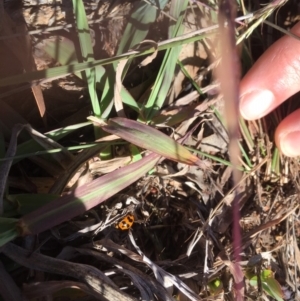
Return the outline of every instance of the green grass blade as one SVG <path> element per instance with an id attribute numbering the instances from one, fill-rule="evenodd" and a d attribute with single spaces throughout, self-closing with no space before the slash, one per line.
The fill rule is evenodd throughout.
<path id="1" fill-rule="evenodd" d="M 154 7 L 142 1 L 140 1 L 135 3 L 128 24 L 127 24 L 118 48 L 117 55 L 121 55 L 125 52 L 145 39 L 149 31 L 150 27 L 156 19 L 158 15 L 158 10 Z M 108 69 L 108 76 L 106 80 L 101 100 L 102 110 L 106 112 L 100 116 L 104 119 L 108 118 L 110 111 L 108 108 L 112 108 L 111 104 L 113 100 L 114 94 L 114 85 L 116 73 L 115 73 L 117 65 L 115 62 L 112 67 Z M 129 93 L 122 87 L 121 90 L 121 95 L 125 97 L 124 103 L 134 104 L 135 102 Z M 164 8 L 168 1 L 169 0 L 159 0 L 160 9 Z M 125 75 L 127 69 L 125 69 L 123 75 Z M 135 109 L 137 112 L 137 106 L 135 105 Z M 128 69 L 129 64 L 127 64 Z"/>
<path id="2" fill-rule="evenodd" d="M 231 162 L 223 159 L 216 156 L 205 153 L 196 149 L 189 147 L 185 147 L 191 151 L 196 153 L 202 156 L 213 160 L 214 161 L 226 166 L 233 166 Z M 238 167 L 239 170 L 244 171 L 244 168 L 240 167 Z"/>
<path id="3" fill-rule="evenodd" d="M 17 161 L 22 159 L 41 155 L 46 154 L 51 154 L 56 153 L 64 151 L 62 150 L 75 151 L 82 150 L 95 147 L 100 148 L 104 148 L 108 146 L 116 145 L 127 144 L 126 142 L 118 141 L 116 142 L 100 142 L 75 146 L 66 147 L 48 150 L 43 150 L 30 153 L 23 153 L 22 155 L 18 155 L 11 157 L 0 157 L 0 162 L 6 161 L 12 159 Z"/>
<path id="4" fill-rule="evenodd" d="M 62 65 L 74 64 L 78 63 L 77 55 L 76 55 L 74 43 L 70 40 L 66 38 L 57 37 L 55 40 L 47 40 L 45 43 L 45 47 L 44 49 L 47 54 L 57 61 Z M 105 73 L 105 70 L 103 66 L 99 65 L 95 67 L 96 77 L 96 85 L 97 89 L 101 88 L 101 80 Z M 75 72 L 74 74 L 78 77 L 82 79 L 82 73 L 80 72 Z"/>
<path id="5" fill-rule="evenodd" d="M 182 47 L 173 47 L 168 49 L 165 55 L 160 69 L 149 98 L 145 106 L 145 112 L 146 120 L 149 121 L 157 112 L 162 107 L 165 100 L 171 84 L 173 78 L 176 65 L 181 48 Z M 169 29 L 169 37 L 172 38 L 178 36 L 183 33 L 184 27 L 182 24 L 185 10 L 188 4 L 188 0 L 180 0 L 176 1 L 177 0 L 173 1 L 174 4 L 171 8 L 171 15 L 177 19 L 178 19 L 175 25 L 171 25 Z"/>
<path id="6" fill-rule="evenodd" d="M 131 17 L 125 29 L 122 40 L 121 41 L 117 53 L 119 55 L 123 53 L 139 43 L 145 39 L 149 31 L 150 27 L 159 15 L 159 11 L 154 7 L 142 1 L 140 1 L 135 3 Z M 159 0 L 154 4 L 158 4 L 160 9 L 163 10 L 168 1 L 169 0 Z"/>
<path id="7" fill-rule="evenodd" d="M 254 146 L 254 142 L 252 138 L 250 133 L 249 128 L 246 124 L 245 120 L 242 118 L 240 118 L 240 128 L 245 141 L 246 141 L 247 144 L 250 151 L 251 152 L 253 152 Z"/>
<path id="8" fill-rule="evenodd" d="M 35 155 L 37 155 L 36 153 L 43 150 L 42 146 L 32 139 L 31 139 L 19 145 L 18 144 L 16 155 L 13 164 L 14 164 L 18 162 L 23 158 L 28 156 L 26 155 L 30 153 L 35 153 Z M 54 140 L 54 141 L 58 141 L 66 136 L 83 127 L 87 126 L 91 126 L 91 122 L 83 122 L 85 123 L 75 124 L 77 125 L 72 125 L 49 132 L 44 135 L 46 136 Z"/>
<path id="9" fill-rule="evenodd" d="M 0 217 L 0 246 L 2 246 L 8 242 L 13 240 L 14 239 L 18 236 L 17 225 L 18 220 L 16 219 L 10 218 Z"/>
<path id="10" fill-rule="evenodd" d="M 199 86 L 195 81 L 190 75 L 184 66 L 181 61 L 178 60 L 177 63 L 179 65 L 182 72 L 187 79 L 189 79 L 189 82 L 192 83 L 193 87 L 196 89 L 199 94 L 199 95 L 203 95 L 204 94 Z"/>
<path id="11" fill-rule="evenodd" d="M 77 28 L 77 32 L 79 40 L 82 57 L 84 62 L 94 61 L 94 56 L 92 42 L 87 18 L 84 6 L 82 0 L 73 0 L 73 4 L 74 12 L 76 19 Z M 88 83 L 88 88 L 90 96 L 94 114 L 99 117 L 101 114 L 99 102 L 96 90 L 96 69 L 94 68 L 84 70 Z"/>
<path id="12" fill-rule="evenodd" d="M 129 50 L 130 48 L 144 40 L 148 32 L 151 25 L 156 19 L 158 15 L 158 11 L 152 6 L 142 1 L 139 1 L 134 4 L 130 18 L 130 19 L 126 27 L 119 45 L 117 53 L 119 55 Z M 108 68 L 107 76 L 104 87 L 101 99 L 101 107 L 103 112 L 101 116 L 103 119 L 107 119 L 113 106 L 114 88 L 116 73 L 117 63 L 116 65 L 116 61 L 113 65 Z M 121 90 L 120 92 L 124 103 L 128 104 L 130 107 L 139 113 L 139 108 L 137 104 L 133 98 L 123 86 L 121 86 Z M 159 0 L 160 7 L 162 10 L 168 1 L 166 0 Z M 106 153 L 101 154 L 102 159 L 110 156 L 110 153 L 108 149 Z M 123 70 L 123 76 L 125 76 L 127 69 Z M 129 64 L 128 65 L 124 68 L 128 68 Z"/>
<path id="13" fill-rule="evenodd" d="M 52 79 L 62 77 L 69 74 L 78 72 L 101 65 L 103 66 L 117 62 L 121 60 L 130 58 L 134 56 L 136 57 L 153 53 L 157 49 L 146 47 L 139 50 L 129 51 L 126 53 L 110 58 L 80 63 L 71 64 L 66 66 L 62 66 L 50 68 L 43 70 L 25 73 L 12 76 L 0 79 L 0 86 L 6 86 L 23 83 L 31 81 L 37 81 L 33 83 L 45 82 L 52 80 Z M 170 47 L 174 47 L 193 42 L 201 40 L 208 36 L 216 33 L 218 26 L 215 25 L 207 29 L 195 32 L 192 34 L 186 34 L 180 37 L 179 37 L 158 43 L 158 51 L 169 49 Z"/>

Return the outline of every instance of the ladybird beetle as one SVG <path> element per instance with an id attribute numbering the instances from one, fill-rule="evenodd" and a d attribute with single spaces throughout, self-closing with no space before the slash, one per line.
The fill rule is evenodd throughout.
<path id="1" fill-rule="evenodd" d="M 131 214 L 130 214 L 126 216 L 116 225 L 116 229 L 117 228 L 121 230 L 127 230 L 131 228 L 134 222 L 134 216 Z"/>

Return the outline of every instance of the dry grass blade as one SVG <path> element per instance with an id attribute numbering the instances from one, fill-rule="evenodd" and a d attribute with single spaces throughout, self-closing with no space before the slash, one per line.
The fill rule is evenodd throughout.
<path id="1" fill-rule="evenodd" d="M 116 261 L 114 265 L 119 269 L 111 272 L 117 274 L 117 273 L 121 273 L 127 275 L 131 280 L 135 286 L 139 289 L 141 296 L 142 300 L 154 300 L 155 298 L 154 294 L 153 293 L 152 285 L 147 283 L 147 281 L 137 273 L 136 272 L 126 268 L 127 264 L 123 264 L 122 262 L 120 266 Z M 77 252 L 82 255 L 86 255 L 94 257 L 101 260 L 105 260 L 108 259 L 108 256 L 103 256 L 103 254 L 99 254 L 93 250 L 89 250 L 80 248 L 74 248 L 66 247 L 61 253 L 59 256 L 68 257 L 70 260 L 74 253 L 76 254 Z"/>
<path id="2" fill-rule="evenodd" d="M 276 219 L 274 219 L 261 225 L 256 228 L 255 228 L 245 235 L 244 234 L 243 240 L 244 244 L 247 240 L 247 239 L 252 238 L 257 235 L 261 232 L 278 224 L 284 220 L 298 209 L 300 205 L 297 205 L 291 210 L 286 213 L 281 217 Z"/>
<path id="3" fill-rule="evenodd" d="M 263 159 L 258 165 L 253 168 L 252 171 L 245 175 L 240 181 L 240 182 L 230 189 L 224 197 L 218 204 L 211 213 L 210 215 L 210 219 L 214 218 L 218 215 L 218 211 L 221 209 L 225 202 L 227 197 L 231 194 L 233 193 L 233 191 L 237 190 L 240 185 L 245 182 L 247 178 L 251 177 L 251 173 L 256 171 L 260 169 L 268 160 L 268 158 Z"/>
<path id="4" fill-rule="evenodd" d="M 102 149 L 106 147 L 106 146 L 101 145 L 89 149 L 84 151 L 75 158 L 77 159 L 72 161 L 72 162 L 65 171 L 65 172 L 61 173 L 54 185 L 50 188 L 50 193 L 57 194 L 57 195 L 61 194 L 63 190 L 66 186 L 68 182 L 75 174 L 79 168 L 83 165 L 91 158 L 101 151 Z"/>
<path id="5" fill-rule="evenodd" d="M 44 99 L 41 87 L 38 85 L 36 86 L 32 86 L 32 88 L 31 88 L 37 104 L 40 114 L 44 121 L 44 124 L 46 127 L 47 123 L 46 112 L 46 108 Z"/>
<path id="6" fill-rule="evenodd" d="M 28 125 L 28 124 L 24 126 L 32 138 L 34 140 L 41 146 L 45 149 L 47 150 L 56 149 L 61 149 L 61 152 L 52 155 L 52 156 L 56 162 L 60 164 L 63 168 L 67 168 L 69 165 L 74 159 L 73 155 L 65 148 L 57 142 L 50 138 L 33 129 L 30 125 Z"/>
<path id="7" fill-rule="evenodd" d="M 155 295 L 154 295 L 152 290 L 148 287 L 147 286 L 144 280 L 145 279 L 142 279 L 133 272 L 132 272 L 128 270 L 122 270 L 122 274 L 123 273 L 129 277 L 134 285 L 139 289 L 141 296 L 141 300 L 155 300 Z"/>
<path id="8" fill-rule="evenodd" d="M 137 245 L 131 231 L 129 229 L 129 237 L 131 242 L 135 248 L 142 258 L 143 262 L 151 268 L 157 280 L 162 284 L 163 284 L 166 289 L 173 287 L 171 286 L 176 286 L 181 292 L 191 300 L 194 301 L 198 301 L 202 299 L 193 291 L 182 281 L 177 277 L 165 271 L 160 267 L 157 265 L 146 256 L 143 253 Z"/>
<path id="9" fill-rule="evenodd" d="M 120 117 L 126 117 L 124 110 L 123 105 L 121 94 L 121 89 L 124 88 L 122 84 L 122 74 L 124 69 L 126 65 L 128 60 L 123 60 L 119 62 L 116 68 L 116 77 L 114 87 L 114 103 L 117 114 Z"/>
<path id="10" fill-rule="evenodd" d="M 139 65 L 139 67 L 143 67 L 146 66 L 152 62 L 156 57 L 158 52 L 157 47 L 158 47 L 156 42 L 151 40 L 143 40 L 139 45 L 139 46 L 141 45 L 148 44 L 155 48 L 155 51 L 144 59 Z"/>
<path id="11" fill-rule="evenodd" d="M 99 260 L 103 260 L 128 271 L 135 274 L 140 278 L 139 281 L 144 280 L 144 286 L 146 290 L 150 289 L 159 299 L 167 301 L 174 301 L 171 295 L 163 288 L 162 284 L 156 281 L 149 276 L 133 266 L 123 261 L 111 256 L 106 255 L 101 252 L 90 250 L 83 248 L 74 248 L 74 249 L 81 254 L 90 255 L 94 257 Z M 125 248 L 118 245 L 107 239 L 99 241 L 95 241 L 91 246 L 92 248 L 102 250 L 103 247 L 113 251 L 119 254 L 124 254 L 130 257 L 131 259 L 142 262 L 142 260 L 140 256 Z M 73 248 L 69 247 L 67 248 L 72 252 Z M 67 249 L 67 253 L 69 253 Z"/>
<path id="12" fill-rule="evenodd" d="M 111 172 L 124 166 L 128 165 L 132 161 L 132 157 L 130 156 L 124 156 L 126 157 L 115 158 L 110 160 L 100 161 L 94 162 L 89 165 L 92 174 L 106 174 Z"/>
<path id="13" fill-rule="evenodd" d="M 117 288 L 115 286 L 107 276 L 106 276 L 99 270 L 94 267 L 88 265 L 73 263 L 43 255 L 36 253 L 32 253 L 22 248 L 10 243 L 8 243 L 0 249 L 7 256 L 19 264 L 28 268 L 55 274 L 63 275 L 77 279 L 85 283 L 95 291 L 100 294 L 105 298 L 110 301 L 120 300 L 121 301 L 136 301 L 136 299 L 131 297 Z"/>
<path id="14" fill-rule="evenodd" d="M 44 281 L 46 282 L 33 283 L 25 285 L 23 289 L 23 292 L 26 297 L 31 300 L 33 299 L 40 298 L 47 296 L 53 296 L 55 293 L 64 289 L 71 288 L 75 291 L 81 291 L 96 298 L 97 300 L 103 298 L 102 294 L 99 293 L 90 288 L 88 285 L 79 282 L 73 281 Z M 63 296 L 56 296 L 59 298 L 63 298 Z M 17 299 L 20 300 L 22 299 Z"/>

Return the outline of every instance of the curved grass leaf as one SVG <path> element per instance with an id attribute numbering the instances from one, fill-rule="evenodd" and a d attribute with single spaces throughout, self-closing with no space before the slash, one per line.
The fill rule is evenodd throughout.
<path id="1" fill-rule="evenodd" d="M 201 166 L 201 163 L 199 159 L 191 153 L 183 146 L 168 136 L 155 129 L 150 126 L 143 124 L 142 123 L 124 118 L 112 118 L 106 123 L 108 124 L 101 127 L 108 132 L 116 135 L 132 143 L 145 149 L 150 150 L 162 156 L 178 162 L 184 163 L 190 165 L 197 165 Z M 91 120 L 97 122 L 97 118 L 90 117 Z"/>

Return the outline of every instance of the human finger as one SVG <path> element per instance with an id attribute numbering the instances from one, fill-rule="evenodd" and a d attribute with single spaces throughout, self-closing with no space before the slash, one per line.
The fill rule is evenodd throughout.
<path id="1" fill-rule="evenodd" d="M 252 120 L 260 118 L 266 115 L 291 96 L 300 90 L 300 41 L 289 36 L 284 36 L 272 45 L 257 61 L 241 81 L 240 92 L 241 92 L 240 107 L 240 112 L 245 119 Z M 300 37 L 300 21 L 290 31 Z"/>
<path id="2" fill-rule="evenodd" d="M 289 115 L 280 123 L 275 132 L 275 141 L 277 146 L 284 155 L 291 157 L 295 157 L 300 155 L 300 121 L 299 123 L 300 117 L 300 108 Z"/>

